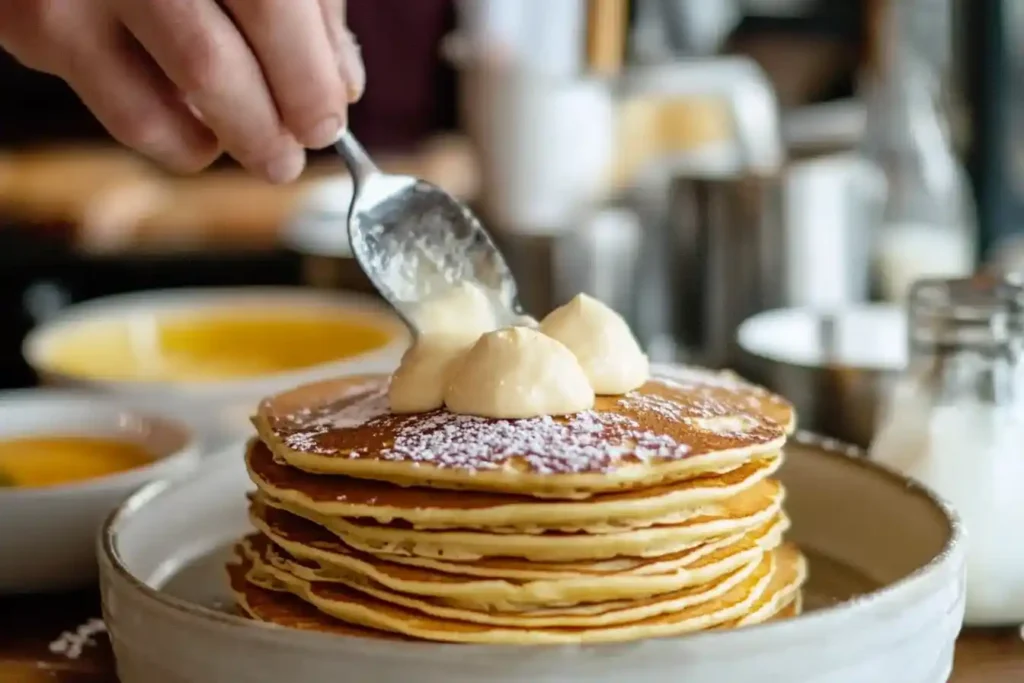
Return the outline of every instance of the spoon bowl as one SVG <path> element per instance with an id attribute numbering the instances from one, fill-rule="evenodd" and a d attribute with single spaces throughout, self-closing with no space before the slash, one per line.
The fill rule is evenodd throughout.
<path id="1" fill-rule="evenodd" d="M 375 286 L 415 333 L 414 309 L 420 301 L 439 294 L 456 284 L 466 282 L 476 285 L 490 298 L 499 326 L 515 324 L 522 316 L 515 280 L 501 252 L 470 209 L 439 187 L 415 177 L 383 173 L 349 132 L 344 131 L 335 145 L 353 176 L 353 196 L 348 219 L 348 233 L 353 256 Z"/>

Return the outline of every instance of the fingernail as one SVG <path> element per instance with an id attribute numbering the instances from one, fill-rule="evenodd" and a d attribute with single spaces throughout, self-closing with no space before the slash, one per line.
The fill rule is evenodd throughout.
<path id="1" fill-rule="evenodd" d="M 339 51 L 339 68 L 346 83 L 350 102 L 356 102 L 362 95 L 365 87 L 366 75 L 360 47 L 356 38 L 350 31 L 345 30 L 342 39 Z"/>
<path id="2" fill-rule="evenodd" d="M 264 168 L 265 175 L 269 181 L 275 184 L 282 184 L 294 181 L 301 175 L 305 165 L 305 153 L 303 149 L 298 147 L 293 147 L 288 150 L 266 164 Z"/>
<path id="3" fill-rule="evenodd" d="M 307 131 L 302 137 L 303 144 L 308 148 L 315 149 L 322 149 L 332 144 L 337 140 L 339 133 L 343 125 L 342 118 L 335 116 L 329 116 L 318 124 Z"/>

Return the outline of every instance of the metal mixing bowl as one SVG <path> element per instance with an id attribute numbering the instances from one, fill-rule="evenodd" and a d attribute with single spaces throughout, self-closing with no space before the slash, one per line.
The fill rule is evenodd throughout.
<path id="1" fill-rule="evenodd" d="M 737 341 L 742 353 L 739 370 L 748 377 L 787 397 L 796 407 L 801 427 L 864 447 L 870 444 L 893 382 L 906 364 L 906 319 L 902 308 L 885 305 L 864 305 L 831 311 L 797 308 L 768 311 L 749 318 L 737 330 Z"/>

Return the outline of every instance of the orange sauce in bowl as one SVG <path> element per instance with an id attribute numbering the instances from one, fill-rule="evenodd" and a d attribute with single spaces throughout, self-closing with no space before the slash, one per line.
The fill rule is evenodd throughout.
<path id="1" fill-rule="evenodd" d="M 291 310 L 272 305 L 263 311 L 240 311 L 209 309 L 188 313 L 137 315 L 83 322 L 69 327 L 54 340 L 47 353 L 46 368 L 70 376 L 96 380 L 197 382 L 241 379 L 297 370 L 361 355 L 382 348 L 395 338 L 394 328 L 375 316 L 308 310 Z"/>
<path id="2" fill-rule="evenodd" d="M 154 456 L 140 444 L 103 437 L 79 436 L 54 436 L 48 435 L 0 439 L 0 487 L 28 488 L 45 487 L 76 483 L 116 474 L 150 464 Z"/>

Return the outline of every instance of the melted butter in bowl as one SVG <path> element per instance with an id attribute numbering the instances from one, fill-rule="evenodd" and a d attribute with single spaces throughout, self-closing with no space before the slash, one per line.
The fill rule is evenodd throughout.
<path id="1" fill-rule="evenodd" d="M 0 519 L 4 519 L 4 531 L 0 535 L 0 557 L 19 559 L 15 562 L 0 562 L 0 594 L 67 590 L 89 585 L 96 573 L 95 545 L 97 530 L 111 510 L 140 486 L 161 479 L 178 477 L 199 463 L 203 445 L 196 432 L 180 420 L 159 413 L 137 412 L 135 405 L 93 393 L 43 388 L 0 392 Z"/>
<path id="2" fill-rule="evenodd" d="M 293 311 L 283 307 L 262 310 L 237 312 L 226 308 L 162 315 L 135 315 L 122 318 L 84 322 L 65 334 L 54 338 L 49 350 L 47 363 L 52 370 L 68 376 L 99 380 L 134 381 L 199 382 L 249 378 L 297 370 L 363 355 L 383 348 L 394 339 L 394 332 L 372 316 L 354 313 L 326 315 L 319 311 Z"/>
<path id="3" fill-rule="evenodd" d="M 99 479 L 149 465 L 154 461 L 155 455 L 144 445 L 130 441 L 106 437 L 71 435 L 48 435 L 44 436 L 24 436 L 0 440 L 0 488 L 29 488 L 50 487 Z"/>
<path id="4" fill-rule="evenodd" d="M 376 298 L 347 293 L 296 288 L 247 287 L 162 290 L 112 296 L 72 305 L 30 332 L 23 345 L 25 359 L 47 385 L 80 388 L 119 399 L 140 410 L 176 416 L 214 445 L 247 437 L 251 432 L 250 411 L 262 398 L 296 386 L 338 376 L 393 372 L 409 343 L 409 330 L 390 308 Z"/>

